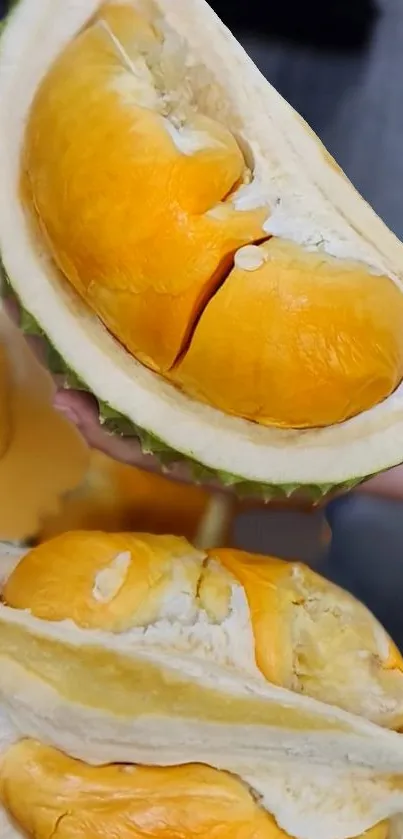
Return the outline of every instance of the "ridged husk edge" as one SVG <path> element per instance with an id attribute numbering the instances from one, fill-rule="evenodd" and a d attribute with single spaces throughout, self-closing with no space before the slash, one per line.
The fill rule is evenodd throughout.
<path id="1" fill-rule="evenodd" d="M 147 430 L 136 425 L 127 417 L 108 403 L 98 400 L 100 420 L 107 433 L 128 437 L 135 437 L 140 443 L 143 454 L 155 456 L 160 462 L 164 472 L 169 473 L 170 468 L 175 464 L 182 463 L 186 464 L 195 483 L 204 484 L 219 482 L 223 487 L 230 488 L 241 498 L 255 498 L 265 502 L 286 500 L 300 494 L 303 499 L 317 505 L 337 491 L 338 494 L 348 492 L 363 480 L 358 478 L 336 485 L 330 483 L 318 484 L 287 484 L 275 485 L 249 481 L 237 475 L 219 470 L 213 470 L 192 458 L 177 452 Z M 70 368 L 49 340 L 45 332 L 29 312 L 21 308 L 20 328 L 28 336 L 39 336 L 43 339 L 46 350 L 46 363 L 51 373 L 63 378 L 63 387 L 89 392 L 90 390 L 85 381 Z M 3 297 L 14 295 L 12 283 L 3 270 Z"/>

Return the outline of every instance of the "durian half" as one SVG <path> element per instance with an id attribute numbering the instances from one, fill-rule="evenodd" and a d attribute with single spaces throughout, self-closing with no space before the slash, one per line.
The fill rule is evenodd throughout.
<path id="1" fill-rule="evenodd" d="M 28 327 L 44 332 L 53 348 L 52 358 L 59 370 L 70 371 L 70 382 L 91 390 L 99 398 L 103 418 L 116 430 L 140 434 L 145 449 L 167 458 L 188 458 L 199 475 L 218 475 L 224 483 L 268 497 L 303 487 L 319 498 L 334 487 L 348 487 L 403 460 L 403 246 L 364 202 L 306 124 L 270 86 L 204 0 L 128 0 L 104 4 L 95 0 L 19 0 L 2 35 L 0 61 L 0 114 L 3 136 L 0 158 L 0 244 L 5 273 L 25 309 Z"/>

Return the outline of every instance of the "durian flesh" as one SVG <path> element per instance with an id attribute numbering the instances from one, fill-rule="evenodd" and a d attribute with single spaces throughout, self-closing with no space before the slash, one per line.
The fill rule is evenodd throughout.
<path id="1" fill-rule="evenodd" d="M 54 833 L 65 839 L 88 837 L 89 823 L 96 835 L 128 835 L 157 837 L 161 828 L 184 835 L 227 835 L 265 838 L 284 831 L 298 839 L 349 839 L 373 828 L 373 839 L 385 839 L 402 809 L 403 746 L 400 733 L 403 708 L 403 663 L 391 640 L 365 608 L 300 564 L 226 550 L 197 551 L 183 538 L 135 534 L 67 533 L 11 560 L 9 550 L 0 564 L 3 582 L 0 612 L 0 705 L 2 716 L 0 747 L 0 800 L 4 808 L 1 817 L 9 829 L 42 839 Z"/>
<path id="2" fill-rule="evenodd" d="M 128 424 L 144 430 L 150 447 L 156 441 L 233 483 L 270 495 L 275 486 L 290 492 L 302 485 L 322 494 L 335 485 L 348 485 L 401 461 L 403 345 L 402 247 L 358 195 L 304 123 L 271 88 L 203 0 L 159 0 L 154 4 L 135 1 L 103 6 L 94 0 L 79 3 L 20 0 L 2 37 L 0 107 L 5 137 L 0 163 L 3 187 L 0 209 L 0 241 L 6 273 L 23 304 L 79 379 Z M 34 222 L 26 207 L 33 204 L 37 215 Z M 120 344 L 93 313 L 98 313 Z"/>

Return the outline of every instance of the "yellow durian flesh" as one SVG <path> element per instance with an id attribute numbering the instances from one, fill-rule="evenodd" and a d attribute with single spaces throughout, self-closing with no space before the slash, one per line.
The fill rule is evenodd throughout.
<path id="1" fill-rule="evenodd" d="M 324 249 L 305 250 L 300 244 L 274 237 L 261 246 L 272 213 L 264 190 L 252 209 L 242 209 L 242 190 L 250 189 L 253 176 L 236 141 L 226 125 L 204 112 L 203 96 L 181 40 L 166 24 L 157 4 L 102 4 L 87 26 L 59 55 L 36 92 L 26 129 L 22 165 L 25 200 L 34 210 L 39 230 L 60 270 L 117 339 L 140 361 L 178 384 L 186 393 L 228 413 L 266 425 L 289 428 L 329 426 L 366 411 L 391 394 L 403 378 L 403 296 L 397 284 L 357 260 L 329 257 Z"/>

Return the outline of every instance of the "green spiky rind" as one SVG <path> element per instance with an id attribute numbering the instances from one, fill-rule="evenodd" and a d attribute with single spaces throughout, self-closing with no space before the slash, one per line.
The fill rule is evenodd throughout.
<path id="1" fill-rule="evenodd" d="M 148 431 L 139 427 L 108 403 L 99 400 L 100 421 L 107 432 L 127 437 L 134 437 L 138 439 L 143 453 L 155 456 L 165 470 L 169 471 L 169 467 L 180 462 L 187 464 L 194 482 L 200 484 L 219 483 L 225 487 L 231 488 L 241 498 L 252 497 L 266 502 L 289 499 L 298 493 L 303 493 L 303 497 L 317 504 L 336 491 L 340 493 L 348 492 L 364 480 L 364 478 L 352 479 L 337 485 L 329 483 L 303 485 L 293 484 L 272 485 L 248 480 L 237 475 L 208 467 L 189 456 L 171 449 L 166 443 Z M 41 336 L 46 344 L 46 360 L 50 371 L 54 374 L 62 377 L 65 387 L 89 392 L 88 386 L 67 364 L 51 343 L 44 331 L 31 314 L 22 308 L 20 325 L 25 334 Z M 3 270 L 5 281 L 4 293 L 14 293 L 9 280 Z"/>

